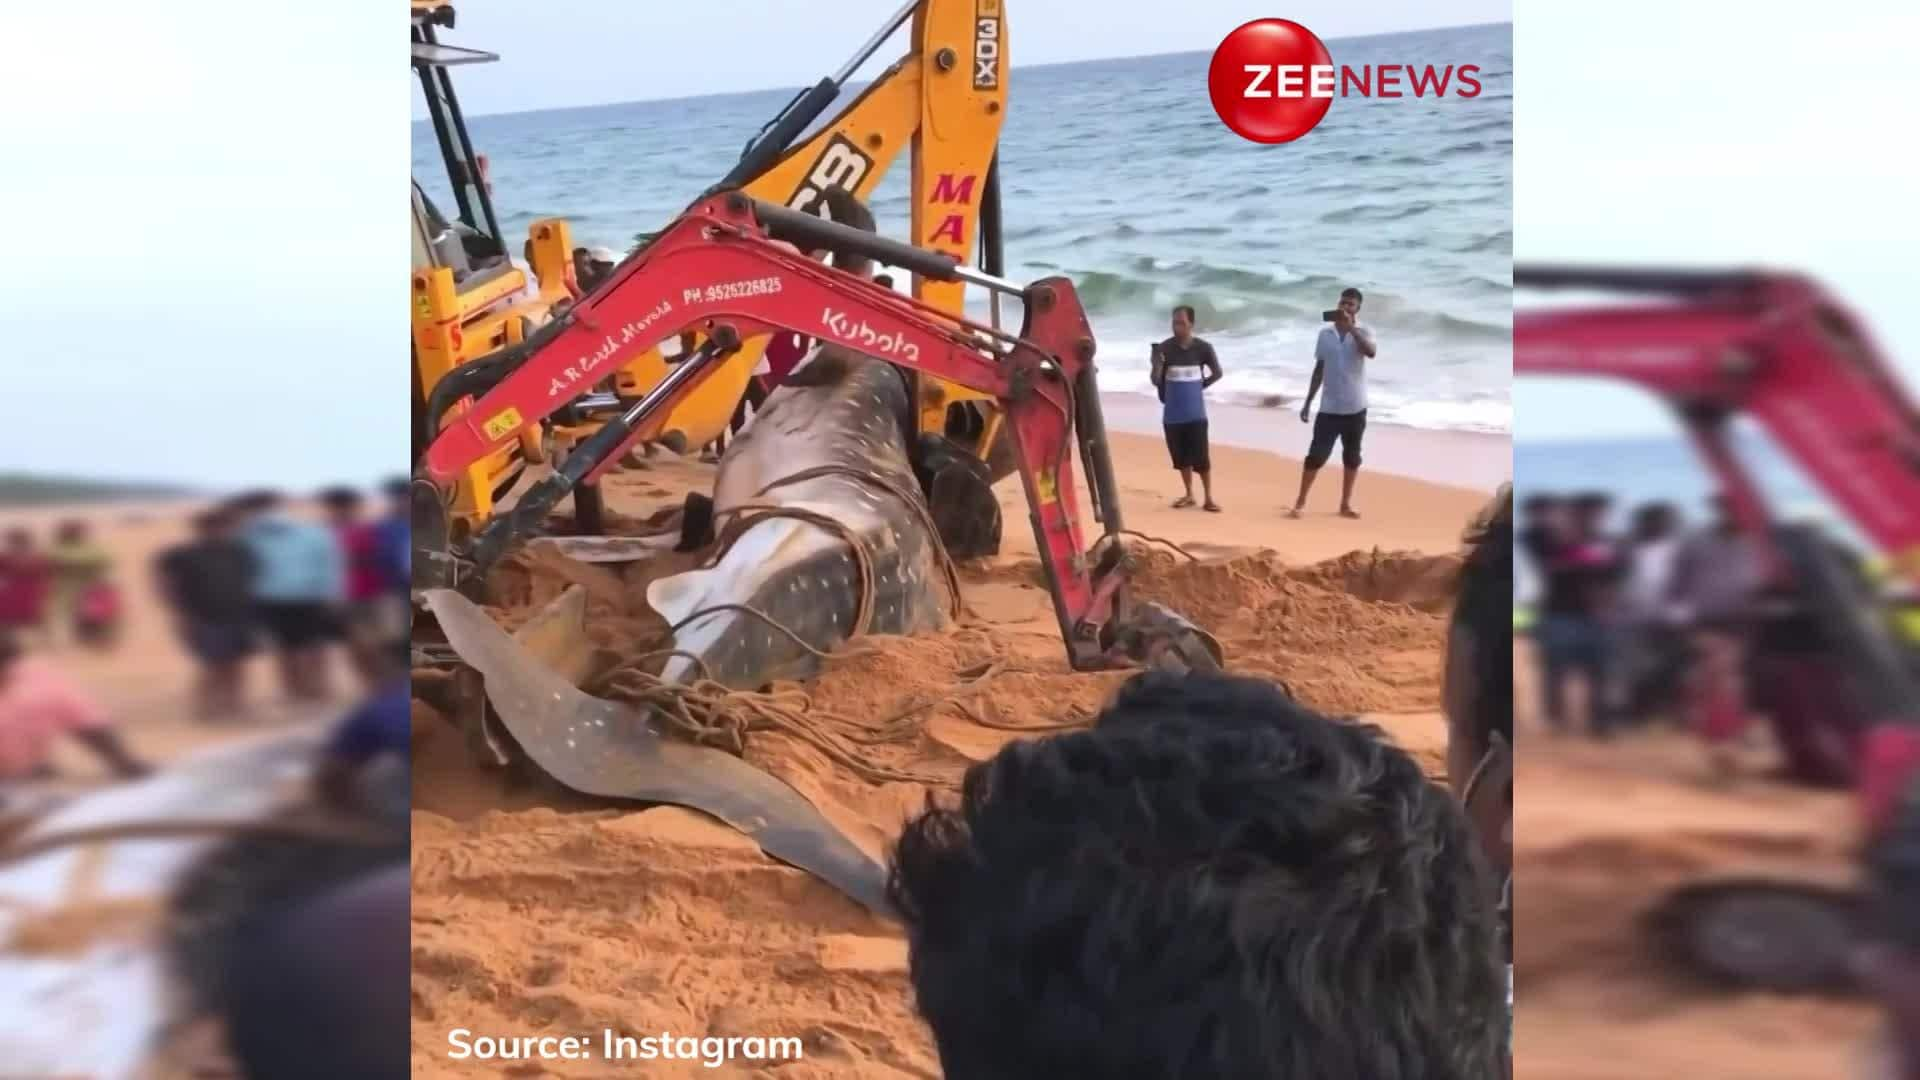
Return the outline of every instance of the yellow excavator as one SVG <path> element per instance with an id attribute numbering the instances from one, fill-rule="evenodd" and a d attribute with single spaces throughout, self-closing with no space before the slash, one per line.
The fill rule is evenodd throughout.
<path id="1" fill-rule="evenodd" d="M 911 244 L 972 262 L 995 276 L 1004 272 L 996 150 L 1007 101 L 1007 32 L 1003 0 L 910 0 L 836 72 L 800 93 L 748 143 L 739 162 L 700 197 L 726 188 L 796 210 L 826 215 L 824 191 L 839 186 L 865 202 L 903 151 L 911 150 Z M 488 370 L 580 293 L 570 265 L 571 239 L 564 220 L 534 221 L 521 254 L 531 273 L 514 264 L 494 212 L 483 156 L 475 150 L 452 85 L 451 68 L 499 57 L 442 43 L 439 31 L 453 28 L 453 8 L 440 0 L 411 0 L 413 61 L 456 205 L 449 218 L 414 184 L 413 353 L 416 458 L 436 432 L 430 417 L 451 418 L 495 376 Z M 954 555 L 987 554 L 999 546 L 998 511 L 979 479 L 998 480 L 1011 470 L 996 403 L 962 388 L 922 375 L 915 386 L 921 441 L 938 444 L 921 457 L 934 472 L 948 466 L 974 474 L 966 494 L 935 508 Z M 660 382 L 698 338 L 671 355 L 650 347 L 621 362 L 614 377 L 489 459 L 470 468 L 454 492 L 453 528 L 461 533 L 483 525 L 529 464 L 577 444 Z M 707 445 L 722 436 L 774 338 L 743 342 L 716 373 L 664 417 L 660 442 L 678 453 Z M 910 20 L 912 47 L 837 115 L 807 134 L 863 63 Z M 965 282 L 914 279 L 913 294 L 951 315 L 963 313 Z M 590 483 L 575 489 L 576 516 L 584 529 L 596 532 L 601 511 L 597 486 Z"/>

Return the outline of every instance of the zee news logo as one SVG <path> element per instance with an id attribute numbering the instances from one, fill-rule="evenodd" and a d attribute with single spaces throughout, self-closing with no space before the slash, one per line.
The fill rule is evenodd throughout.
<path id="1" fill-rule="evenodd" d="M 1324 43 L 1305 26 L 1285 19 L 1260 19 L 1244 24 L 1227 35 L 1213 53 L 1208 72 L 1208 92 L 1216 113 L 1232 131 L 1252 141 L 1270 144 L 1290 142 L 1307 134 L 1325 117 L 1335 97 L 1392 98 L 1477 98 L 1484 92 L 1478 64 L 1397 63 L 1355 66 L 1335 65 Z"/>
<path id="2" fill-rule="evenodd" d="M 977 0 L 974 24 L 973 61 L 973 88 L 983 90 L 995 89 L 999 86 L 998 71 L 1001 56 L 1000 43 L 1002 21 L 1000 0 Z"/>
<path id="3" fill-rule="evenodd" d="M 1434 67 L 1393 64 L 1355 68 L 1349 66 L 1282 64 L 1243 64 L 1248 81 L 1242 98 L 1331 98 L 1335 96 L 1356 96 L 1389 98 L 1410 96 L 1400 88 L 1403 76 L 1412 97 L 1447 96 L 1449 83 L 1456 85 L 1455 96 L 1473 99 L 1484 90 L 1477 77 L 1480 69 L 1477 65 Z"/>

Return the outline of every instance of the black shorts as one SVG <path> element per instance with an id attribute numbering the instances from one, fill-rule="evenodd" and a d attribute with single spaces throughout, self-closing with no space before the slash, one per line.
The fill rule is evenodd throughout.
<path id="1" fill-rule="evenodd" d="M 1166 439 L 1173 467 L 1177 469 L 1190 469 L 1202 472 L 1210 472 L 1210 462 L 1208 442 L 1208 420 L 1164 424 Z"/>
<path id="2" fill-rule="evenodd" d="M 309 648 L 333 641 L 342 636 L 342 628 L 332 608 L 321 603 L 262 603 L 257 606 L 257 620 L 278 648 L 289 650 Z"/>
<path id="3" fill-rule="evenodd" d="M 183 636 L 190 652 L 203 663 L 211 665 L 223 665 L 237 662 L 252 654 L 255 646 L 255 632 L 253 626 L 245 621 L 229 619 L 222 620 L 192 619 L 184 628 Z"/>
<path id="4" fill-rule="evenodd" d="M 1351 414 L 1330 414 L 1323 411 L 1316 416 L 1311 442 L 1304 464 L 1308 469 L 1317 469 L 1325 465 L 1331 455 L 1336 439 L 1342 444 L 1342 464 L 1349 469 L 1358 468 L 1362 462 L 1361 446 L 1366 423 L 1366 410 Z"/>

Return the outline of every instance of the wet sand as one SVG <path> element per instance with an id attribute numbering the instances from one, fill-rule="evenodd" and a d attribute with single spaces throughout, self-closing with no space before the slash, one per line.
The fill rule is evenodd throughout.
<path id="1" fill-rule="evenodd" d="M 492 1036 L 595 1033 L 797 1037 L 806 1058 L 762 1073 L 768 1063 L 541 1061 L 542 1074 L 587 1077 L 632 1070 L 651 1076 L 937 1077 L 932 1041 L 912 1009 L 904 944 L 895 929 L 801 872 L 775 863 L 725 828 L 689 811 L 612 806 L 512 789 L 470 763 L 458 735 L 424 704 L 416 703 L 414 851 L 414 1067 L 416 1077 L 502 1075 L 508 1064 L 449 1061 L 448 1033 L 457 1027 Z M 1334 516 L 1337 488 L 1303 521 L 1284 517 L 1297 464 L 1249 449 L 1218 448 L 1215 465 L 1224 515 L 1169 508 L 1179 486 L 1159 439 L 1117 434 L 1114 441 L 1128 527 L 1185 545 L 1199 565 L 1167 552 L 1141 555 L 1139 593 L 1178 606 L 1224 642 L 1233 669 L 1283 679 L 1304 699 L 1331 713 L 1369 714 L 1438 775 L 1444 766 L 1438 691 L 1443 609 L 1460 533 L 1487 493 L 1374 473 L 1362 481 L 1363 522 Z M 1016 480 L 1001 486 L 1007 537 L 1001 556 L 961 569 L 970 616 L 941 634 L 867 641 L 802 689 L 815 712 L 869 730 L 868 761 L 925 780 L 869 783 L 795 737 L 755 732 L 744 756 L 806 794 L 859 845 L 878 858 L 906 816 L 955 785 L 967 766 L 1044 727 L 1090 719 L 1124 675 L 1070 673 L 1043 585 Z M 521 570 L 509 621 L 574 579 L 589 583 L 589 616 L 602 647 L 637 649 L 654 625 L 635 604 L 649 570 L 575 567 Z M 607 479 L 607 506 L 629 524 L 711 485 L 713 467 L 663 456 Z"/>

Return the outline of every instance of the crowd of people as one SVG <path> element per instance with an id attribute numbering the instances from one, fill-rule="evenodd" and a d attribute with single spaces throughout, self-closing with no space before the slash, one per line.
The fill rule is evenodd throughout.
<path id="1" fill-rule="evenodd" d="M 1524 499 L 1522 545 L 1530 570 L 1543 587 L 1535 635 L 1541 664 L 1542 714 L 1550 730 L 1564 733 L 1577 727 L 1568 707 L 1568 689 L 1576 680 L 1585 683 L 1589 733 L 1606 738 L 1628 723 L 1677 714 L 1689 678 L 1707 680 L 1717 687 L 1739 683 L 1743 643 L 1768 577 L 1763 544 L 1743 527 L 1727 498 L 1713 499 L 1707 519 L 1695 525 L 1672 503 L 1651 503 L 1634 508 L 1624 533 L 1612 531 L 1613 499 L 1598 492 L 1572 495 L 1536 494 Z"/>
<path id="2" fill-rule="evenodd" d="M 162 552 L 155 561 L 156 580 L 180 641 L 197 663 L 196 714 L 206 722 L 244 714 L 244 663 L 265 647 L 275 652 L 283 689 L 295 702 L 333 701 L 330 657 L 343 649 L 368 694 L 343 730 L 343 761 L 392 748 L 406 728 L 410 529 L 406 480 L 387 485 L 385 509 L 370 515 L 364 494 L 344 487 L 321 493 L 318 517 L 296 514 L 278 492 L 261 491 L 230 498 L 195 514 L 192 537 Z M 109 607 L 92 598 L 100 589 L 113 589 L 110 560 L 82 522 L 59 526 L 52 548 L 42 553 L 26 530 L 9 532 L 0 572 L 0 780 L 50 777 L 56 745 L 69 738 L 89 749 L 115 776 L 136 777 L 148 771 L 121 739 L 107 710 L 54 660 L 61 642 L 96 643 L 105 632 L 96 625 Z"/>
<path id="3" fill-rule="evenodd" d="M 319 494 L 320 520 L 290 512 L 283 496 L 271 491 L 252 492 L 209 507 L 194 517 L 194 537 L 160 554 L 156 575 L 181 641 L 199 665 L 198 703 L 201 716 L 209 720 L 235 715 L 244 709 L 242 678 L 245 662 L 264 646 L 274 653 L 283 690 L 294 701 L 326 701 L 333 697 L 330 656 L 343 645 L 364 681 L 375 685 L 386 670 L 383 649 L 407 634 L 410 535 L 407 481 L 389 482 L 382 512 L 370 516 L 365 495 L 355 489 L 335 488 Z"/>
<path id="4" fill-rule="evenodd" d="M 87 522 L 72 519 L 57 524 L 44 545 L 29 526 L 8 528 L 0 554 L 0 631 L 12 635 L 17 641 L 51 644 L 72 642 L 99 648 L 113 643 L 120 613 L 120 595 L 112 574 L 112 559 L 94 540 Z"/>

